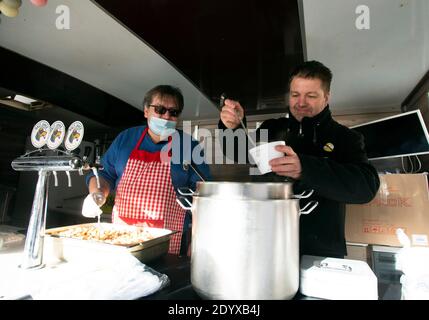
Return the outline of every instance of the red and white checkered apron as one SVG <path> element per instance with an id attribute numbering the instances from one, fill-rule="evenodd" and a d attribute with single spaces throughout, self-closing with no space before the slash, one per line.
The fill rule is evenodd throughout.
<path id="1" fill-rule="evenodd" d="M 131 225 L 142 225 L 146 224 L 150 227 L 163 228 L 180 231 L 173 235 L 170 241 L 169 253 L 175 254 L 179 254 L 185 215 L 185 210 L 180 207 L 176 201 L 176 194 L 172 183 L 170 174 L 171 166 L 170 161 L 164 162 L 161 161 L 161 152 L 149 152 L 138 149 L 148 130 L 147 127 L 142 134 L 137 144 L 131 153 L 120 181 L 117 188 L 112 218 L 114 223 L 125 223 Z M 171 137 L 169 140 L 169 150 L 171 150 Z M 167 158 L 171 159 L 171 153 Z"/>

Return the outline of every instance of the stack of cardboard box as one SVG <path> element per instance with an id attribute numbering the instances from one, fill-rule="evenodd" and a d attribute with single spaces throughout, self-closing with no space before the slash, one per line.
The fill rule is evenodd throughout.
<path id="1" fill-rule="evenodd" d="M 348 254 L 345 258 L 366 261 L 373 269 L 380 282 L 399 283 L 400 273 L 395 266 L 395 255 L 401 247 L 396 235 L 396 228 L 402 228 L 410 239 L 412 246 L 429 246 L 429 198 L 427 174 L 386 174 L 380 176 L 380 188 L 375 198 L 367 204 L 346 206 L 346 235 Z"/>
<path id="2" fill-rule="evenodd" d="M 402 228 L 412 241 L 412 245 L 428 246 L 429 230 L 429 200 L 427 174 L 388 174 L 384 175 L 380 175 L 380 188 L 376 196 L 371 202 L 361 205 L 346 205 L 346 239 L 350 242 L 392 246 L 401 246 L 397 238 L 396 233 L 396 228 Z"/>

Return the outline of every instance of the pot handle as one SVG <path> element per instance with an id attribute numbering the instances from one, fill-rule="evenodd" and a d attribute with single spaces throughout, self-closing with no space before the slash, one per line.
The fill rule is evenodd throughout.
<path id="1" fill-rule="evenodd" d="M 318 201 L 311 201 L 305 205 L 304 208 L 300 209 L 299 213 L 302 214 L 308 214 L 312 212 L 317 206 L 319 204 Z M 311 207 L 308 209 L 307 209 L 310 205 Z"/>
<path id="2" fill-rule="evenodd" d="M 176 200 L 179 205 L 185 210 L 190 210 L 192 209 L 192 205 L 190 201 L 185 197 L 184 196 L 182 197 L 177 197 Z M 190 207 L 186 207 L 182 202 L 182 199 L 185 200 L 185 201 L 189 206 Z"/>
<path id="3" fill-rule="evenodd" d="M 314 192 L 314 190 L 309 190 L 311 191 L 305 191 L 300 194 L 296 195 L 294 195 L 292 196 L 296 199 L 300 199 L 309 198 Z"/>
<path id="4" fill-rule="evenodd" d="M 313 265 L 319 268 L 324 269 L 340 270 L 342 271 L 351 272 L 353 271 L 352 267 L 346 264 L 336 262 L 332 261 L 328 262 L 320 261 L 314 261 Z"/>
<path id="5" fill-rule="evenodd" d="M 191 190 L 192 189 L 185 187 L 181 187 L 183 188 L 178 188 L 177 190 L 180 195 L 185 196 L 192 196 L 196 193 L 195 192 Z M 185 192 L 183 191 L 181 190 L 185 190 Z"/>

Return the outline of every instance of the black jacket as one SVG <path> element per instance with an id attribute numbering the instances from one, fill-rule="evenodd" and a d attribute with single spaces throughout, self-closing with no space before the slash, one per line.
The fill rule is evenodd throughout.
<path id="1" fill-rule="evenodd" d="M 368 161 L 364 148 L 362 135 L 338 123 L 332 119 L 328 106 L 321 113 L 312 118 L 304 118 L 300 124 L 289 112 L 285 118 L 265 120 L 259 129 L 268 129 L 268 135 L 269 141 L 284 140 L 298 155 L 301 161 L 302 171 L 300 180 L 294 182 L 294 190 L 296 194 L 306 190 L 314 190 L 314 194 L 306 201 L 315 200 L 320 203 L 314 211 L 307 215 L 300 215 L 300 253 L 323 256 L 343 256 L 347 254 L 344 231 L 345 225 L 345 203 L 366 203 L 372 200 L 379 187 L 379 178 L 375 169 Z M 253 181 L 285 181 L 285 177 L 271 173 L 261 176 L 253 176 Z M 226 129 L 220 120 L 219 129 Z M 302 208 L 306 200 L 300 200 Z"/>

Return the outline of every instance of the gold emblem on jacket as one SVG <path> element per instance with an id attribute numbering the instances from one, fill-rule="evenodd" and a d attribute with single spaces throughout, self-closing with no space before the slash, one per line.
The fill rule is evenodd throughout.
<path id="1" fill-rule="evenodd" d="M 323 148 L 324 151 L 328 152 L 332 152 L 334 149 L 334 145 L 331 143 L 329 142 L 325 144 Z"/>

